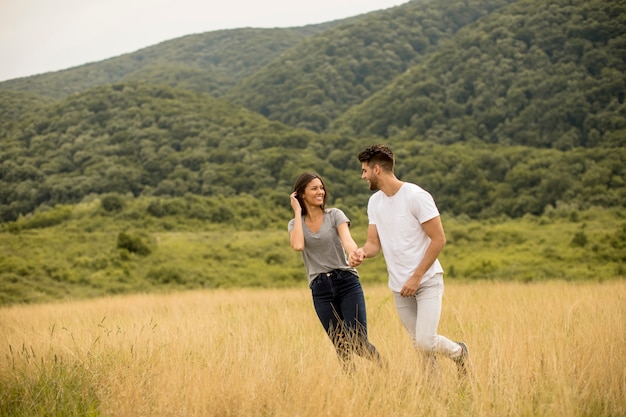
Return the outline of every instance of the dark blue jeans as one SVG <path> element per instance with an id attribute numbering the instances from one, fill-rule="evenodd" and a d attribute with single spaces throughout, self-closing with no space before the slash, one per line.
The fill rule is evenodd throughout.
<path id="1" fill-rule="evenodd" d="M 346 366 L 350 360 L 352 353 L 380 363 L 381 359 L 375 347 L 368 341 L 366 307 L 362 287 L 358 277 L 350 271 L 335 270 L 328 273 L 320 274 L 311 284 L 312 297 L 315 309 L 320 320 L 332 342 L 340 358 Z"/>

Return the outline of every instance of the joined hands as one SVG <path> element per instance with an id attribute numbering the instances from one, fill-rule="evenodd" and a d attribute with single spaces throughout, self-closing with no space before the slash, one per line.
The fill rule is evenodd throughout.
<path id="1" fill-rule="evenodd" d="M 350 253 L 348 258 L 350 267 L 356 267 L 360 265 L 363 261 L 365 258 L 365 253 L 363 249 L 364 248 L 358 248 Z"/>

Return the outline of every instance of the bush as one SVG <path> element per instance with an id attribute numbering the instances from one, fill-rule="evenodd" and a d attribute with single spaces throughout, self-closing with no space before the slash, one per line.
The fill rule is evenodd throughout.
<path id="1" fill-rule="evenodd" d="M 166 211 L 159 200 L 157 200 L 149 203 L 147 207 L 147 213 L 155 217 L 159 218 L 163 217 L 167 214 Z"/>
<path id="2" fill-rule="evenodd" d="M 124 201 L 120 195 L 114 194 L 106 194 L 101 199 L 101 205 L 103 209 L 107 212 L 119 212 L 123 210 L 124 206 Z"/>
<path id="3" fill-rule="evenodd" d="M 584 247 L 588 244 L 588 239 L 585 233 L 581 231 L 576 233 L 572 239 L 571 244 L 571 246 L 578 247 Z"/>
<path id="4" fill-rule="evenodd" d="M 146 276 L 150 281 L 160 284 L 184 284 L 186 281 L 185 277 L 186 273 L 180 269 L 175 267 L 159 266 L 161 267 L 153 268 L 149 271 Z"/>
<path id="5" fill-rule="evenodd" d="M 17 233 L 21 230 L 34 229 L 39 229 L 51 227 L 62 223 L 71 217 L 73 210 L 73 206 L 56 206 L 55 208 L 35 213 L 35 214 L 27 216 L 7 225 L 7 230 L 13 233 Z"/>
<path id="6" fill-rule="evenodd" d="M 117 243 L 117 249 L 124 249 L 131 253 L 135 253 L 142 256 L 146 256 L 151 253 L 151 249 L 144 243 L 140 237 L 136 236 L 132 236 L 124 232 L 120 232 L 118 236 Z"/>

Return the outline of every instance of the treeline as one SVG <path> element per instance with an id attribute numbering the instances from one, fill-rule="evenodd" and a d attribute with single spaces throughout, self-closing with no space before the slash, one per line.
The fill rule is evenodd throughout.
<path id="1" fill-rule="evenodd" d="M 396 146 L 399 150 L 399 176 L 420 183 L 437 197 L 439 208 L 455 215 L 465 214 L 475 218 L 487 219 L 503 215 L 515 218 L 528 214 L 539 215 L 547 209 L 556 207 L 560 204 L 570 204 L 581 208 L 598 207 L 623 207 L 626 203 L 626 188 L 624 182 L 626 175 L 626 148 L 601 148 L 587 149 L 579 148 L 566 152 L 553 149 L 541 149 L 517 146 L 504 147 L 474 142 L 444 146 L 429 144 L 402 146 L 399 140 Z"/>
<path id="2" fill-rule="evenodd" d="M 65 101 L 47 107 L 4 134 L 0 143 L 0 216 L 1 221 L 12 221 L 43 206 L 78 203 L 89 196 L 110 193 L 135 196 L 182 196 L 189 193 L 204 196 L 271 196 L 277 206 L 283 205 L 296 177 L 303 169 L 318 172 L 327 179 L 331 202 L 340 201 L 349 207 L 364 207 L 370 192 L 360 178 L 360 166 L 356 158 L 359 149 L 381 140 L 375 137 L 359 138 L 337 135 L 319 135 L 306 130 L 296 130 L 206 95 L 141 84 L 117 84 L 73 96 Z M 480 218 L 503 215 L 517 218 L 527 213 L 539 215 L 548 206 L 555 206 L 560 202 L 585 207 L 593 206 L 620 207 L 625 203 L 626 148 L 579 148 L 566 152 L 553 149 L 490 145 L 475 141 L 445 146 L 427 142 L 390 139 L 389 143 L 398 154 L 397 174 L 403 179 L 419 183 L 435 195 L 442 211 Z"/>

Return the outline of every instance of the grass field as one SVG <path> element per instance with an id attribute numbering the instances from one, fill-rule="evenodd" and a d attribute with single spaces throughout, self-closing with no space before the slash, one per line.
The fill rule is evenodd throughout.
<path id="1" fill-rule="evenodd" d="M 440 333 L 453 339 L 466 341 L 470 349 L 473 371 L 468 379 L 459 379 L 452 361 L 440 357 L 438 374 L 426 379 L 420 355 L 415 352 L 399 322 L 388 290 L 383 285 L 365 285 L 371 339 L 390 364 L 384 371 L 357 357 L 355 373 L 344 374 L 315 314 L 307 288 L 277 289 L 229 289 L 203 290 L 165 295 L 137 295 L 35 305 L 16 305 L 0 309 L 0 415 L 13 416 L 369 416 L 620 416 L 626 411 L 626 280 L 597 283 L 544 282 L 531 284 L 488 282 L 460 283 L 447 280 Z"/>
<path id="2" fill-rule="evenodd" d="M 114 295 L 215 289 L 260 288 L 271 289 L 300 287 L 306 278 L 301 254 L 290 249 L 286 227 L 290 214 L 285 214 L 281 221 L 266 228 L 235 228 L 180 216 L 155 219 L 145 215 L 146 200 L 133 200 L 123 212 L 114 214 L 103 212 L 98 201 L 71 207 L 62 206 L 21 220 L 13 224 L 0 224 L 0 308 L 15 304 L 57 302 L 63 300 L 93 299 Z M 529 216 L 519 219 L 472 220 L 464 216 L 442 216 L 448 242 L 439 257 L 449 281 L 498 280 L 532 282 L 556 280 L 597 282 L 626 278 L 626 214 L 625 210 L 597 208 L 581 211 L 561 206 L 540 217 Z M 360 268 L 362 282 L 367 285 L 383 285 L 386 281 L 386 266 L 382 255 L 365 262 Z M 363 211 L 356 216 L 351 232 L 357 243 L 363 244 L 367 231 L 367 219 Z M 255 219 L 242 218 L 242 224 L 253 223 Z M 127 237 L 121 245 L 122 235 Z"/>

